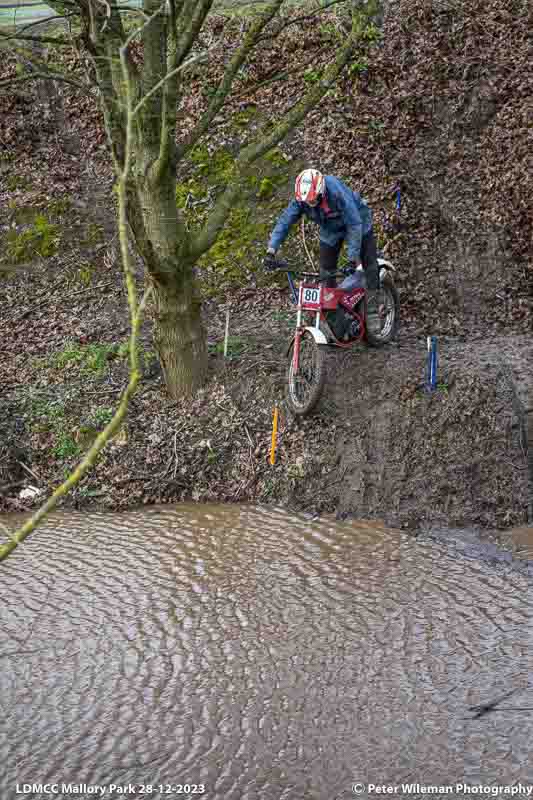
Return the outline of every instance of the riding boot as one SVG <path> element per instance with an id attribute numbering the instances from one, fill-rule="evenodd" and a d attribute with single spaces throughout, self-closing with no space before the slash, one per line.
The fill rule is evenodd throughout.
<path id="1" fill-rule="evenodd" d="M 380 289 L 367 289 L 367 311 L 366 315 L 367 319 L 367 328 L 370 333 L 380 334 L 382 325 L 381 320 L 380 309 L 382 300 Z"/>
<path id="2" fill-rule="evenodd" d="M 346 316 L 343 310 L 340 306 L 337 306 L 336 310 L 327 310 L 325 316 L 329 325 L 336 338 L 340 340 L 344 335 L 346 327 Z"/>
<path id="3" fill-rule="evenodd" d="M 365 273 L 367 280 L 367 328 L 370 333 L 380 334 L 381 330 L 380 305 L 380 288 L 379 267 L 377 259 L 377 252 L 375 238 L 373 231 L 371 231 L 363 237 L 362 248 L 362 261 L 365 269 Z"/>
<path id="4" fill-rule="evenodd" d="M 335 336 L 339 339 L 342 337 L 343 330 L 339 337 L 339 333 L 341 330 L 342 320 L 339 319 L 339 314 L 340 308 L 336 311 L 331 310 L 326 313 L 326 318 Z M 323 286 L 327 288 L 336 288 L 336 279 L 330 270 L 320 267 L 320 280 Z"/>
<path id="5" fill-rule="evenodd" d="M 332 328 L 335 335 L 338 340 L 343 340 L 348 332 L 350 321 L 350 319 L 345 312 L 343 308 L 339 305 L 334 313 L 332 312 L 333 316 L 334 314 Z"/>

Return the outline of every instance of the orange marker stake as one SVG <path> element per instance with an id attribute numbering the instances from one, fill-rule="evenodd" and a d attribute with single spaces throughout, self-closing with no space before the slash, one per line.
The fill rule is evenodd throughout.
<path id="1" fill-rule="evenodd" d="M 270 457 L 270 464 L 275 465 L 276 444 L 277 440 L 278 416 L 278 408 L 274 406 L 272 435 Z"/>

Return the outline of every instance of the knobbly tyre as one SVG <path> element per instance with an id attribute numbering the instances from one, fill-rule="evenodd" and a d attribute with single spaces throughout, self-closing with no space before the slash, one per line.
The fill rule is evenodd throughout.
<path id="1" fill-rule="evenodd" d="M 380 347 L 394 340 L 399 326 L 399 299 L 392 275 L 395 268 L 390 262 L 380 257 L 378 261 L 380 272 L 380 287 L 378 291 L 372 325 L 368 326 L 367 290 L 361 285 L 360 274 L 351 270 L 342 270 L 333 275 L 345 277 L 337 288 L 329 288 L 321 285 L 327 278 L 320 278 L 319 274 L 292 269 L 285 260 L 275 260 L 266 269 L 287 271 L 288 280 L 297 313 L 295 333 L 287 349 L 288 360 L 286 394 L 286 399 L 290 409 L 297 416 L 307 415 L 314 409 L 321 395 L 326 377 L 325 364 L 326 350 L 333 347 L 346 349 L 363 340 L 370 346 Z M 314 324 L 305 324 L 304 315 L 314 315 Z M 295 274 L 303 280 L 297 289 L 294 282 Z"/>

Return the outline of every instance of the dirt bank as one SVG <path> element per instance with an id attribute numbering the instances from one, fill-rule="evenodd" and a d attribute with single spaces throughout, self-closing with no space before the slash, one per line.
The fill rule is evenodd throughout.
<path id="1" fill-rule="evenodd" d="M 527 520 L 528 485 L 525 446 L 506 371 L 510 363 L 518 376 L 532 369 L 529 338 L 519 335 L 462 342 L 452 338 L 440 338 L 439 392 L 429 397 L 421 390 L 425 357 L 425 339 L 405 325 L 397 343 L 379 351 L 359 347 L 348 353 L 332 351 L 328 362 L 328 383 L 316 416 L 302 422 L 289 418 L 284 405 L 285 347 L 293 317 L 285 291 L 262 290 L 235 298 L 231 316 L 230 359 L 221 355 L 226 307 L 215 300 L 206 305 L 212 368 L 212 382 L 193 400 L 175 404 L 166 396 L 157 363 L 150 355 L 148 330 L 143 383 L 131 407 L 127 424 L 68 502 L 79 508 L 127 508 L 137 504 L 174 502 L 191 498 L 198 501 L 246 501 L 275 503 L 310 512 L 347 513 L 412 528 L 428 522 L 491 527 L 516 526 Z M 126 376 L 125 363 L 116 340 L 117 323 L 126 329 L 124 308 L 110 312 L 115 297 L 105 285 L 93 293 L 80 293 L 74 307 L 46 302 L 33 316 L 20 321 L 2 345 L 5 369 L 1 414 L 8 424 L 12 472 L 3 482 L 30 483 L 46 492 L 72 463 L 110 414 Z M 281 404 L 281 421 L 276 464 L 271 466 L 268 459 L 273 404 Z M 19 486 L 2 494 L 5 509 L 27 507 L 16 498 Z M 38 299 L 48 280 L 33 273 L 31 287 Z M 84 318 L 82 328 L 72 326 L 72 313 Z M 28 299 L 28 283 L 19 279 L 19 290 Z M 77 338 L 65 347 L 65 331 Z M 15 287 L 12 281 L 10 291 L 14 308 Z"/>
<path id="2" fill-rule="evenodd" d="M 513 191 L 525 179 L 529 130 L 519 122 L 527 98 L 509 76 L 523 69 L 522 23 L 530 12 L 526 4 L 515 3 L 517 15 L 500 19 L 495 9 L 484 17 L 484 35 L 504 23 L 517 32 L 512 56 L 484 42 L 487 75 L 507 74 L 506 90 L 487 99 L 485 77 L 475 85 L 470 49 L 479 19 L 460 3 L 463 25 L 452 39 L 445 36 L 451 22 L 447 15 L 425 16 L 430 0 L 404 10 L 403 23 L 390 16 L 383 45 L 347 76 L 338 93 L 325 101 L 319 121 L 294 136 L 284 151 L 286 182 L 277 182 L 273 196 L 256 209 L 257 230 L 250 235 L 241 264 L 214 293 L 211 278 L 221 267 L 215 257 L 199 271 L 206 290 L 205 317 L 211 353 L 211 381 L 194 400 L 174 404 L 164 392 L 147 322 L 143 332 L 143 380 L 124 428 L 67 502 L 79 508 L 123 509 L 139 504 L 195 500 L 279 503 L 301 510 L 376 517 L 411 529 L 431 523 L 507 528 L 527 521 L 528 483 L 526 431 L 533 370 L 529 284 L 531 269 L 529 195 Z M 9 511 L 27 508 L 32 501 L 19 499 L 20 490 L 30 483 L 44 495 L 62 478 L 110 416 L 126 379 L 124 347 L 128 331 L 125 297 L 118 268 L 110 174 L 99 115 L 92 98 L 70 96 L 65 88 L 52 96 L 15 93 L 1 100 L 3 149 L 1 209 L 0 348 L 2 392 L 0 398 L 0 507 Z M 286 342 L 293 322 L 286 287 L 269 285 L 252 254 L 264 246 L 264 231 L 286 199 L 292 166 L 303 154 L 365 191 L 375 209 L 378 232 L 397 265 L 404 320 L 398 342 L 380 351 L 361 349 L 329 355 L 327 388 L 316 416 L 301 423 L 287 416 L 283 402 Z M 426 333 L 438 333 L 440 352 L 439 392 L 429 397 L 422 392 Z M 391 185 L 399 179 L 403 188 L 402 231 L 398 239 L 386 226 Z M 514 149 L 514 161 L 507 161 L 504 205 L 495 196 L 498 142 Z M 273 404 L 281 404 L 281 422 L 276 465 L 268 461 Z M 251 72 L 255 82 L 290 49 L 273 46 Z M 214 153 L 240 135 L 222 124 L 206 145 Z M 230 358 L 223 360 L 221 347 L 228 296 L 231 304 Z M 271 86 L 254 95 L 259 117 L 274 95 Z M 188 113 L 194 118 L 206 103 L 199 87 Z M 193 194 L 203 190 L 198 169 L 187 180 Z M 292 102 L 290 90 L 276 95 L 278 106 Z M 301 246 L 296 236 L 288 253 L 298 257 Z M 432 70 L 424 69 L 432 45 Z M 4 258 L 8 247 L 22 258 Z M 142 264 L 138 265 L 138 284 L 143 285 Z"/>

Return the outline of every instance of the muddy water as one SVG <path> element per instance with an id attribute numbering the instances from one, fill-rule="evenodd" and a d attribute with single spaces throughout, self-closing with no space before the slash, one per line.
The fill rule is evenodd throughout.
<path id="1" fill-rule="evenodd" d="M 91 797 L 92 786 L 108 787 L 105 797 L 123 797 L 109 784 L 153 785 L 150 797 L 184 797 L 175 784 L 203 784 L 208 800 L 267 799 L 330 800 L 353 797 L 352 783 L 498 784 L 533 783 L 533 690 L 528 681 L 533 662 L 533 597 L 527 569 L 434 539 L 415 538 L 371 525 L 317 521 L 254 508 L 181 506 L 119 515 L 105 514 L 57 515 L 0 568 L 1 647 L 0 676 L 0 798 L 74 797 L 69 782 L 80 789 L 76 796 Z M 512 691 L 493 711 L 477 717 L 470 707 L 491 702 Z M 58 783 L 53 795 L 31 790 L 23 785 L 41 782 Z"/>
<path id="2" fill-rule="evenodd" d="M 504 534 L 501 538 L 506 545 L 509 544 L 518 556 L 523 559 L 528 561 L 533 562 L 533 526 L 529 525 L 511 529 L 508 533 Z"/>

